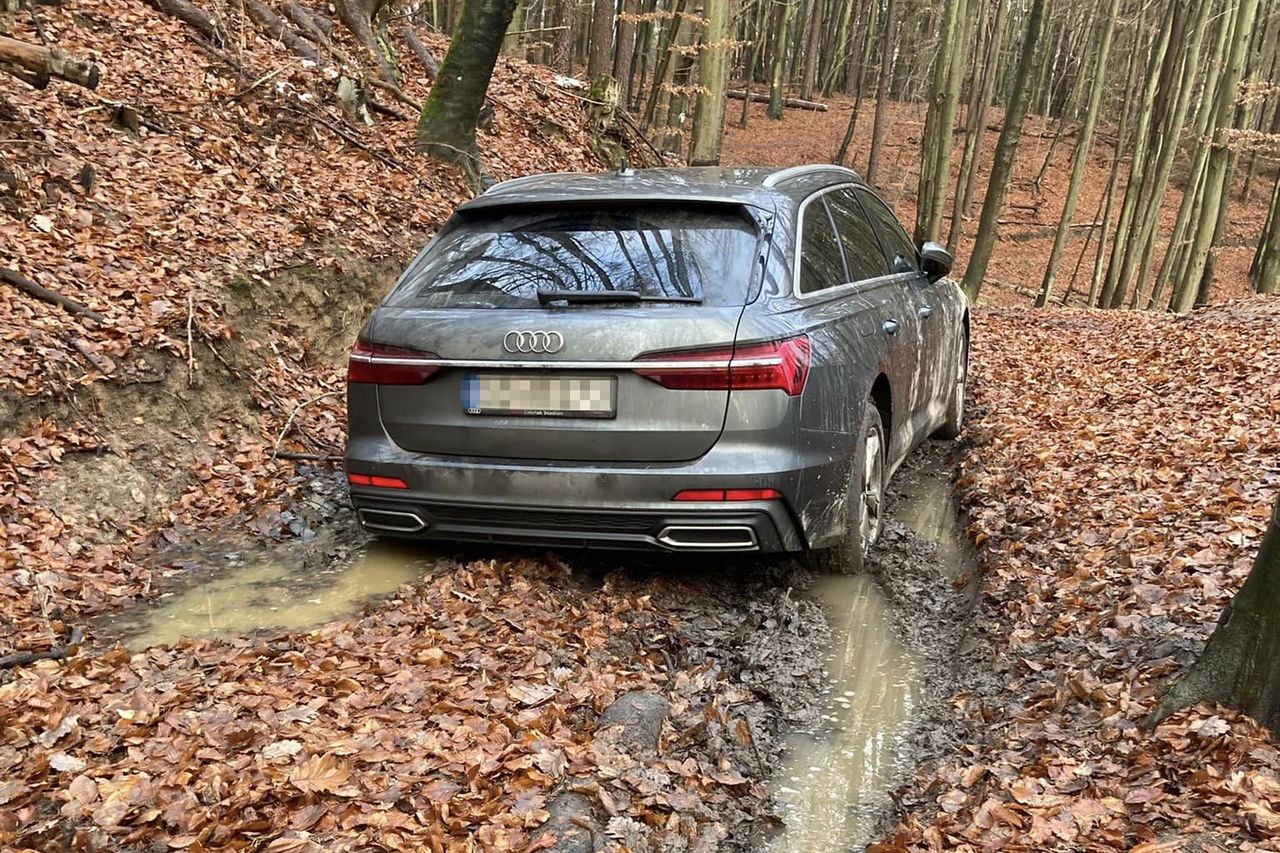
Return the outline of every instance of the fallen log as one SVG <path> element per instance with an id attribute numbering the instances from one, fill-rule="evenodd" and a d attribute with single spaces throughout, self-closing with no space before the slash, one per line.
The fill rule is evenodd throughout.
<path id="1" fill-rule="evenodd" d="M 164 14 L 177 18 L 195 29 L 216 46 L 220 47 L 225 44 L 225 32 L 220 20 L 215 16 L 185 0 L 145 0 L 152 6 Z"/>
<path id="2" fill-rule="evenodd" d="M 303 37 L 272 10 L 257 0 L 243 0 L 243 4 L 250 17 L 262 26 L 272 38 L 279 41 L 295 55 L 319 65 L 323 64 L 321 56 Z"/>
<path id="3" fill-rule="evenodd" d="M 282 5 L 281 9 L 296 26 L 305 33 L 313 30 L 318 31 L 327 40 L 332 40 L 334 29 L 333 22 L 315 10 L 290 0 Z"/>
<path id="4" fill-rule="evenodd" d="M 30 44 L 0 35 L 0 63 L 15 66 L 33 75 L 38 79 L 42 77 L 55 77 L 91 89 L 98 85 L 100 74 L 98 66 L 91 61 L 80 60 L 69 57 L 56 48 Z"/>
<path id="5" fill-rule="evenodd" d="M 824 103 L 791 97 L 783 97 L 783 107 L 824 112 L 830 108 Z M 753 92 L 749 93 L 739 90 L 728 90 L 725 96 L 730 99 L 743 100 L 749 99 L 751 102 L 768 103 L 770 99 L 769 94 Z"/>
<path id="6" fill-rule="evenodd" d="M 439 63 L 418 38 L 412 27 L 406 25 L 402 29 L 402 35 L 411 50 L 424 69 L 430 82 L 435 83 L 439 73 Z"/>
<path id="7" fill-rule="evenodd" d="M 11 269 L 0 267 L 0 280 L 36 298 L 51 304 L 56 305 L 73 314 L 86 316 L 98 322 L 105 322 L 105 318 L 100 314 L 86 306 L 57 292 L 41 286 L 33 282 Z"/>

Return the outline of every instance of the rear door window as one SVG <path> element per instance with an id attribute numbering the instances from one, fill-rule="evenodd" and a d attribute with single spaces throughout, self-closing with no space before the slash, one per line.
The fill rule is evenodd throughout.
<path id="1" fill-rule="evenodd" d="M 800 293 L 810 293 L 845 283 L 848 279 L 839 241 L 823 197 L 819 196 L 811 200 L 804 209 L 801 219 L 801 242 L 799 288 Z"/>
<path id="2" fill-rule="evenodd" d="M 413 262 L 388 300 L 388 304 L 419 308 L 537 308 L 539 291 L 630 291 L 647 300 L 689 300 L 716 306 L 743 306 L 759 249 L 756 228 L 743 212 L 735 208 L 595 207 L 554 212 L 518 210 L 483 212 L 467 216 Z M 636 305 L 623 301 L 607 305 Z"/>
<path id="3" fill-rule="evenodd" d="M 891 270 L 896 273 L 920 271 L 917 249 L 897 219 L 884 203 L 872 194 L 864 190 L 857 190 L 857 196 L 875 228 Z"/>
<path id="4" fill-rule="evenodd" d="M 871 224 L 850 187 L 844 187 L 831 192 L 826 196 L 838 230 L 849 273 L 849 281 L 855 282 L 886 275 L 890 269 L 883 250 Z"/>

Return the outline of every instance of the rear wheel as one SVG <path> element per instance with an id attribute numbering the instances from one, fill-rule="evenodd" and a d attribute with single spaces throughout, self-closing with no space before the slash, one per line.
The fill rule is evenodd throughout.
<path id="1" fill-rule="evenodd" d="M 868 553 L 878 540 L 882 529 L 887 449 L 883 419 L 873 400 L 867 400 L 864 410 L 863 424 L 855 452 L 845 504 L 845 529 L 837 545 L 814 554 L 818 570 L 830 573 L 858 573 L 862 571 Z"/>
<path id="2" fill-rule="evenodd" d="M 934 433 L 934 438 L 945 439 L 954 439 L 959 437 L 962 431 L 964 416 L 968 361 L 968 342 L 966 338 L 962 343 L 956 378 L 949 398 L 944 422 Z"/>

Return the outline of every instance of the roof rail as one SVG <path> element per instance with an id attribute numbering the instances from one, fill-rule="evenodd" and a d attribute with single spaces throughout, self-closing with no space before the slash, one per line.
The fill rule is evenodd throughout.
<path id="1" fill-rule="evenodd" d="M 862 178 L 853 170 L 846 167 L 832 164 L 804 164 L 783 169 L 766 176 L 762 185 L 767 188 L 773 187 L 784 181 L 807 174 L 821 172 L 839 172 L 859 180 Z"/>
<path id="2" fill-rule="evenodd" d="M 547 178 L 551 173 L 538 173 L 519 177 L 500 182 L 488 188 L 483 194 L 487 195 L 493 193 Z"/>

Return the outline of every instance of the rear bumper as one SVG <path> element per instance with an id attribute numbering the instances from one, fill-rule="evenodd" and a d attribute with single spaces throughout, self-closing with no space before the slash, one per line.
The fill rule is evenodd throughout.
<path id="1" fill-rule="evenodd" d="M 688 509 L 658 508 L 569 508 L 506 504 L 447 503 L 352 490 L 352 499 L 364 528 L 375 534 L 418 539 L 511 544 L 547 547 L 637 550 L 780 553 L 801 550 L 802 543 L 790 515 L 780 500 L 724 505 L 690 504 Z"/>
<path id="2" fill-rule="evenodd" d="M 383 436 L 364 436 L 349 441 L 345 462 L 348 471 L 400 478 L 409 486 L 403 490 L 352 485 L 351 498 L 364 526 L 371 533 L 421 539 L 635 550 L 781 553 L 805 550 L 808 544 L 793 509 L 810 470 L 800 464 L 796 453 L 758 445 L 721 443 L 704 457 L 687 463 L 609 465 L 549 462 L 521 463 L 478 457 L 447 457 L 408 452 Z M 674 502 L 675 493 L 687 489 L 766 488 L 778 489 L 783 499 L 736 502 Z"/>

